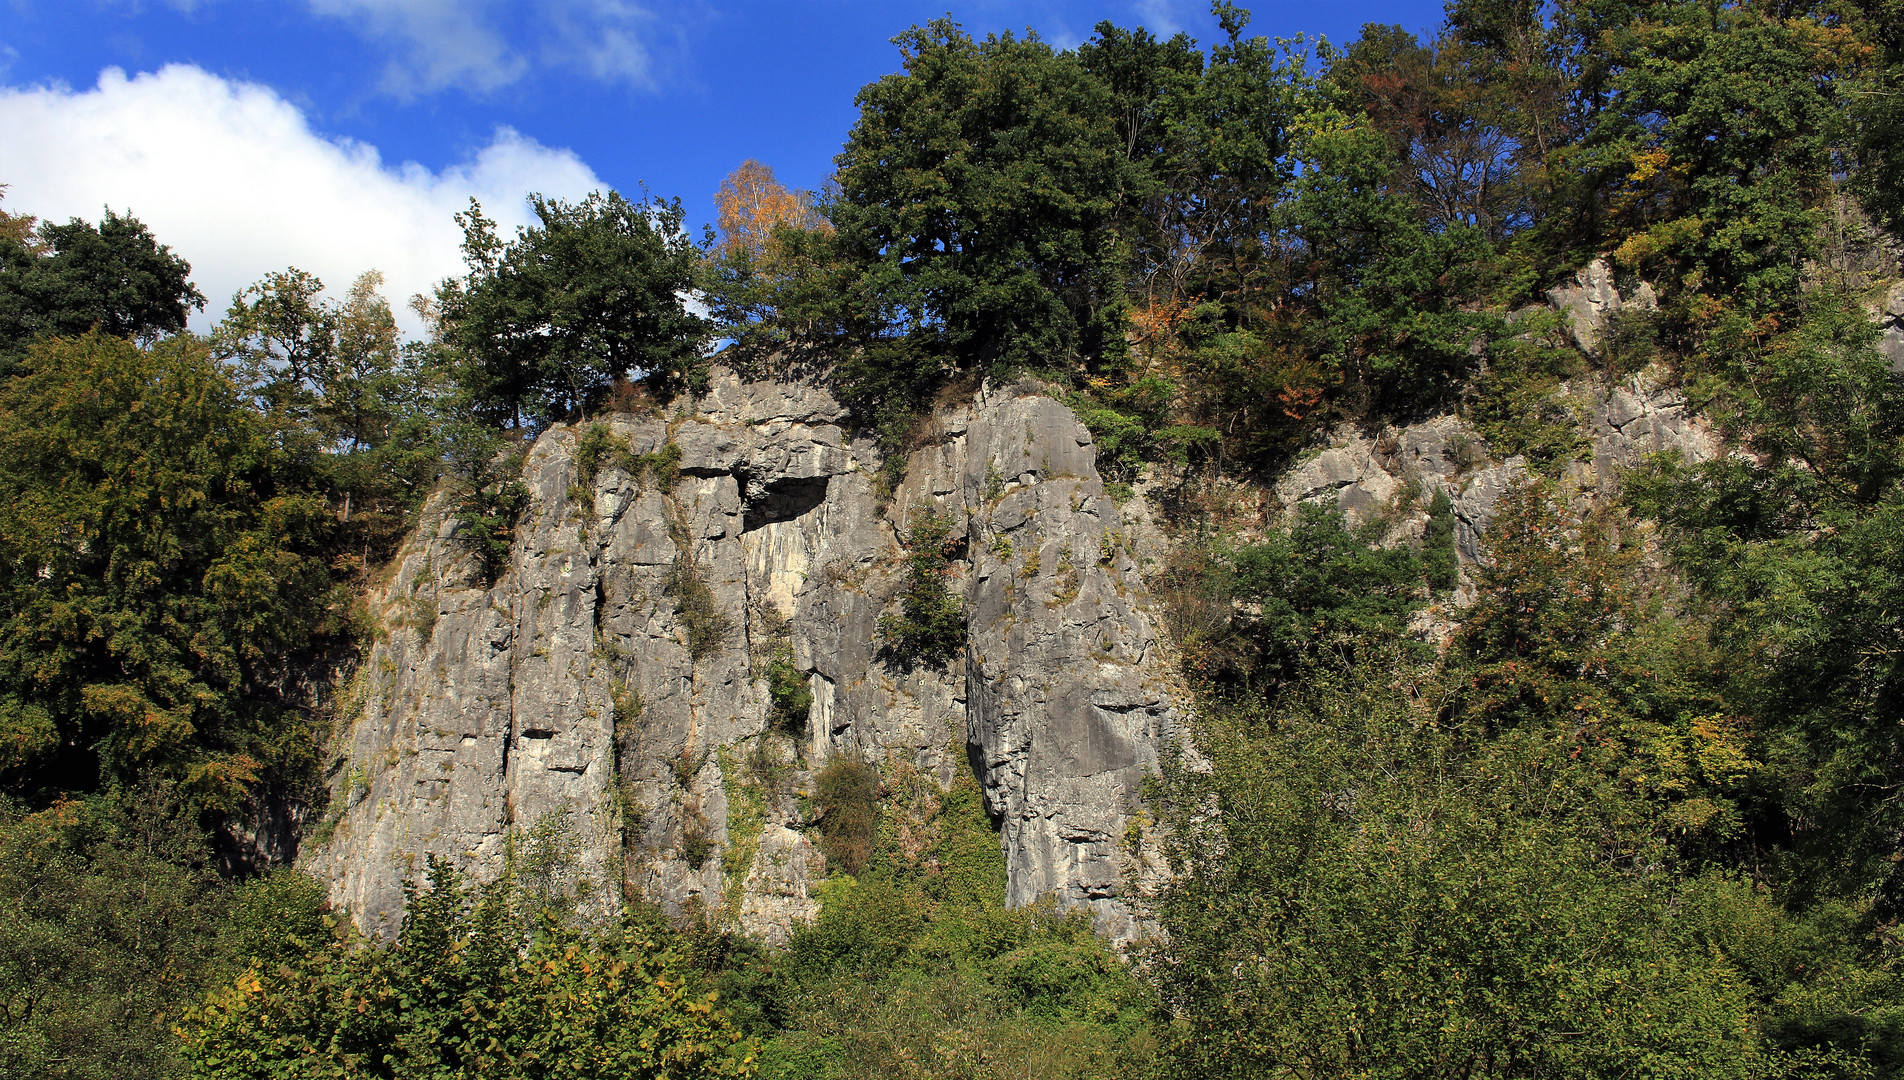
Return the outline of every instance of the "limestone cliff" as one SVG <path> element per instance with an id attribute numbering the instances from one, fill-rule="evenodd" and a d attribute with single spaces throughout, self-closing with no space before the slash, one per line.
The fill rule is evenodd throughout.
<path id="1" fill-rule="evenodd" d="M 333 806 L 300 859 L 368 929 L 390 928 L 401 914 L 402 882 L 435 853 L 481 878 L 496 873 L 512 840 L 543 821 L 566 821 L 583 874 L 615 894 L 638 895 L 676 911 L 698 906 L 773 941 L 817 909 L 812 887 L 827 874 L 805 793 L 824 764 L 839 754 L 951 783 L 970 768 L 999 831 L 1013 905 L 1052 895 L 1063 905 L 1089 907 L 1103 931 L 1122 942 L 1141 932 L 1128 896 L 1154 873 L 1134 821 L 1143 781 L 1190 707 L 1144 573 L 1168 554 L 1142 493 L 1120 506 L 1104 494 L 1091 435 L 1065 406 L 1034 388 L 991 389 L 933 416 L 893 491 L 878 491 L 876 449 L 847 429 L 845 409 L 823 388 L 744 380 L 718 370 L 708 392 L 673 415 L 616 415 L 600 422 L 616 453 L 577 456 L 588 428 L 558 427 L 541 435 L 521 467 L 528 495 L 506 566 L 488 581 L 439 498 L 371 604 L 384 631 L 356 671 L 334 746 Z M 1418 535 L 1433 491 L 1452 496 L 1462 564 L 1474 562 L 1497 497 L 1527 471 L 1517 459 L 1498 460 L 1460 419 L 1446 416 L 1406 427 L 1331 432 L 1272 484 L 1250 488 L 1270 525 L 1302 502 L 1335 502 L 1353 518 L 1381 515 L 1395 544 Z M 1561 389 L 1590 449 L 1563 477 L 1576 496 L 1606 490 L 1643 453 L 1673 449 L 1696 461 L 1720 449 L 1677 392 L 1636 376 Z M 949 520 L 968 625 L 962 654 L 941 666 L 897 664 L 881 653 L 876 625 L 903 583 L 905 523 L 928 511 Z M 775 662 L 796 668 L 812 695 L 806 717 L 775 717 L 766 674 Z M 1612 301 L 1598 295 L 1575 313 L 1587 338 Z M 681 600 L 687 578 L 701 591 L 696 615 Z"/>
<path id="2" fill-rule="evenodd" d="M 335 744 L 334 808 L 301 859 L 367 929 L 389 928 L 401 912 L 401 883 L 437 853 L 481 878 L 495 872 L 512 837 L 552 817 L 565 819 L 586 876 L 677 909 L 699 903 L 772 940 L 816 909 L 811 887 L 827 872 L 799 794 L 828 758 L 847 753 L 889 768 L 904 762 L 951 784 L 958 769 L 973 768 L 1001 832 L 1013 903 L 1053 894 L 1065 905 L 1087 905 L 1114 938 L 1133 934 L 1132 911 L 1118 895 L 1132 857 L 1124 838 L 1142 781 L 1183 704 L 1119 507 L 1103 494 L 1090 435 L 1064 406 L 1033 391 L 990 391 L 942 414 L 888 502 L 875 493 L 873 447 L 848 433 L 840 405 L 820 389 L 743 381 L 723 371 L 702 398 L 674 417 L 617 415 L 603 422 L 625 451 L 584 476 L 576 451 L 585 430 L 557 427 L 540 437 L 522 467 L 528 496 L 507 566 L 489 583 L 438 501 L 371 603 L 385 631 L 358 670 Z M 954 566 L 970 618 L 965 654 L 944 667 L 898 667 L 880 656 L 875 625 L 901 583 L 904 553 L 897 527 L 927 509 L 947 516 L 961 545 Z M 805 724 L 775 726 L 764 671 L 770 656 L 789 656 L 808 681 L 813 701 Z M 684 570 L 706 585 L 714 628 L 692 641 L 669 588 Z M 679 450 L 679 479 L 668 483 L 637 463 Z"/>

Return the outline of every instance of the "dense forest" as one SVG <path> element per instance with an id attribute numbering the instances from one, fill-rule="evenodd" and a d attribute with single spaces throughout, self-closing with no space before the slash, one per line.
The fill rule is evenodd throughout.
<path id="1" fill-rule="evenodd" d="M 693 238 L 678 202 L 530 197 L 537 224 L 506 237 L 475 203 L 461 216 L 467 273 L 412 301 L 431 333 L 405 342 L 373 271 L 340 293 L 290 268 L 237 295 L 208 335 L 186 329 L 204 306 L 185 261 L 130 215 L 60 224 L 0 213 L 0 1074 L 23 1077 L 1627 1077 L 1893 1077 L 1904 1071 L 1904 385 L 1878 346 L 1879 318 L 1904 266 L 1904 7 L 1896 0 L 1453 0 L 1432 39 L 1373 24 L 1348 44 L 1255 37 L 1247 11 L 1219 0 L 1214 44 L 1103 24 L 1077 49 L 935 21 L 897 36 L 903 70 L 868 85 L 826 188 L 791 192 L 751 161 L 721 191 L 719 227 Z M 494 883 L 425 867 L 394 939 L 363 938 L 283 856 L 295 842 L 260 824 L 321 818 L 328 682 L 380 632 L 359 599 L 434 490 L 448 491 L 460 541 L 492 564 L 506 554 L 523 494 L 510 469 L 549 425 L 664 405 L 704 384 L 712 356 L 750 375 L 827 378 L 899 468 L 925 416 L 991 378 L 1040 378 L 1088 424 L 1114 490 L 1143 485 L 1170 515 L 1177 555 L 1156 570 L 1199 717 L 1145 795 L 1172 876 L 1144 905 L 1156 933 L 1120 958 L 1082 920 L 1045 905 L 1006 910 L 999 844 L 969 777 L 947 793 L 846 761 L 821 776 L 831 880 L 818 919 L 770 948 L 713 919 L 671 922 L 634 895 L 610 922 L 578 916 L 579 882 L 557 832 L 524 833 Z M 1267 522 L 1234 494 L 1271 480 L 1327 430 L 1455 414 L 1532 478 L 1503 498 L 1479 564 L 1457 569 L 1444 496 L 1412 545 L 1314 508 Z M 1703 464 L 1659 455 L 1591 501 L 1566 488 L 1567 467 L 1588 452 L 1567 392 L 1641 373 L 1682 388 L 1730 451 Z M 1658 303 L 1626 309 L 1585 349 L 1542 296 L 1595 257 Z M 932 664 L 959 613 L 928 564 L 888 632 Z M 929 851 L 893 835 L 881 807 L 930 797 L 940 809 Z"/>

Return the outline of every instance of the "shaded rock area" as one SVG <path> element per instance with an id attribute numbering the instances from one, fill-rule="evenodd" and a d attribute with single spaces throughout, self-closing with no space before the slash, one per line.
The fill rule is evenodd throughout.
<path id="1" fill-rule="evenodd" d="M 1893 371 L 1904 371 L 1904 281 L 1892 286 L 1876 314 L 1876 319 L 1882 332 L 1877 346 L 1880 352 L 1891 364 Z"/>
<path id="2" fill-rule="evenodd" d="M 529 493 L 507 565 L 487 583 L 440 495 L 371 604 L 384 630 L 341 698 L 330 814 L 309 832 L 302 861 L 367 930 L 391 932 L 402 914 L 402 883 L 438 854 L 479 880 L 493 877 L 539 822 L 563 823 L 581 876 L 603 887 L 594 904 L 607 911 L 617 894 L 729 920 L 772 941 L 818 909 L 813 887 L 827 874 L 805 793 L 824 762 L 842 753 L 887 766 L 903 763 L 950 786 L 960 769 L 974 770 L 1000 831 L 1012 904 L 1054 894 L 1063 906 L 1086 905 L 1115 940 L 1138 931 L 1121 893 L 1142 854 L 1125 842 L 1142 777 L 1180 717 L 1184 698 L 1131 552 L 1121 510 L 1104 496 L 1090 436 L 1066 407 L 1029 389 L 991 392 L 943 413 L 888 502 L 875 493 L 876 451 L 844 427 L 845 411 L 824 391 L 717 374 L 705 396 L 675 417 L 619 415 L 603 420 L 615 447 L 586 478 L 575 454 L 586 428 L 550 429 L 526 456 L 521 477 Z M 971 619 L 964 655 L 942 668 L 900 665 L 880 652 L 876 625 L 902 585 L 904 523 L 928 510 L 947 516 L 963 546 L 952 567 Z M 790 657 L 813 695 L 809 715 L 775 724 L 765 669 L 773 657 Z M 670 484 L 647 465 L 671 445 L 679 450 L 679 478 Z M 711 603 L 684 615 L 683 581 L 692 577 Z"/>
<path id="3" fill-rule="evenodd" d="M 1334 503 L 1355 523 L 1390 518 L 1390 541 L 1417 537 L 1427 522 L 1424 508 L 1437 490 L 1448 493 L 1456 519 L 1456 546 L 1463 565 L 1480 559 L 1482 536 L 1501 495 L 1531 475 L 1526 462 L 1518 457 L 1495 458 L 1482 438 L 1456 416 L 1441 416 L 1416 424 L 1371 433 L 1351 428 L 1338 429 L 1325 445 L 1290 468 L 1273 488 L 1278 503 L 1288 509 L 1303 503 Z M 1580 417 L 1586 445 L 1579 459 L 1568 463 L 1560 479 L 1569 491 L 1579 494 L 1611 493 L 1622 470 L 1655 453 L 1673 451 L 1692 462 L 1709 460 L 1721 452 L 1720 439 L 1706 422 L 1692 413 L 1681 390 L 1660 384 L 1644 371 L 1611 385 L 1589 380 L 1558 391 Z"/>

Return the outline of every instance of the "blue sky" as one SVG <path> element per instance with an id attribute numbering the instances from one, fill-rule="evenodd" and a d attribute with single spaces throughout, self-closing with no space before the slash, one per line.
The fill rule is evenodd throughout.
<path id="1" fill-rule="evenodd" d="M 853 120 L 856 89 L 899 66 L 890 38 L 906 27 L 948 13 L 975 34 L 1031 28 L 1061 47 L 1081 42 L 1099 20 L 1188 33 L 1206 45 L 1218 33 L 1206 3 L 1195 0 L 936 0 L 543 0 L 538 4 L 484 0 L 0 0 L 0 177 L 10 210 L 97 218 L 101 203 L 135 212 L 194 263 L 201 286 L 220 310 L 236 287 L 286 263 L 314 269 L 335 287 L 374 265 L 397 302 L 455 267 L 451 210 L 474 192 L 507 224 L 519 221 L 524 190 L 576 195 L 598 185 L 683 198 L 691 224 L 709 220 L 719 180 L 749 156 L 768 162 L 793 187 L 819 185 Z M 1425 30 L 1439 20 L 1440 4 L 1419 0 L 1257 3 L 1251 33 L 1351 38 L 1369 20 Z"/>

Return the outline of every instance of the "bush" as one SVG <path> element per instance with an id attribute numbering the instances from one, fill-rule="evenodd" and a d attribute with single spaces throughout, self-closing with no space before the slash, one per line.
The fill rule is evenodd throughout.
<path id="1" fill-rule="evenodd" d="M 908 572 L 905 588 L 900 598 L 901 612 L 880 617 L 877 628 L 885 653 L 904 666 L 920 663 L 936 666 L 945 664 L 963 648 L 965 637 L 965 617 L 962 600 L 949 589 L 951 540 L 949 520 L 934 512 L 925 510 L 918 512 L 908 531 Z"/>
<path id="2" fill-rule="evenodd" d="M 791 734 L 797 734 L 805 730 L 813 702 L 813 696 L 806 676 L 794 664 L 790 656 L 778 656 L 769 663 L 768 670 L 769 693 L 772 706 L 769 721 L 771 728 Z"/>
<path id="3" fill-rule="evenodd" d="M 676 616 L 687 632 L 689 656 L 697 662 L 721 650 L 732 628 L 731 620 L 720 609 L 716 598 L 697 567 L 685 552 L 677 556 L 664 584 L 665 593 L 674 599 Z"/>
<path id="4" fill-rule="evenodd" d="M 820 813 L 821 847 L 830 867 L 855 875 L 871 855 L 876 822 L 879 773 L 875 766 L 851 757 L 834 757 L 816 776 L 813 800 Z"/>
<path id="5" fill-rule="evenodd" d="M 531 935 L 521 930 L 508 887 L 469 888 L 442 860 L 431 861 L 427 888 L 409 887 L 403 926 L 395 942 L 313 950 L 293 964 L 255 965 L 193 1012 L 182 1029 L 195 1075 L 206 1080 L 245 1080 L 264 1075 L 339 1078 L 373 1075 L 405 1080 L 450 1076 L 567 1077 L 667 1076 L 738 1077 L 752 1075 L 753 1049 L 666 940 L 634 924 L 594 937 L 550 923 Z"/>
<path id="6" fill-rule="evenodd" d="M 1197 733 L 1205 764 L 1172 761 L 1155 799 L 1173 873 L 1156 908 L 1163 932 L 1152 966 L 1179 1022 L 1169 1029 L 1169 1075 L 1200 1078 L 1275 1075 L 1411 1076 L 1756 1076 L 1766 1061 L 1747 984 L 1679 914 L 1687 891 L 1656 843 L 1622 828 L 1625 812 L 1565 730 L 1485 743 L 1462 724 L 1441 722 L 1394 687 L 1415 686 L 1423 702 L 1440 699 L 1431 671 L 1391 652 L 1338 673 L 1312 672 L 1300 696 L 1273 710 L 1255 707 L 1219 711 Z"/>

